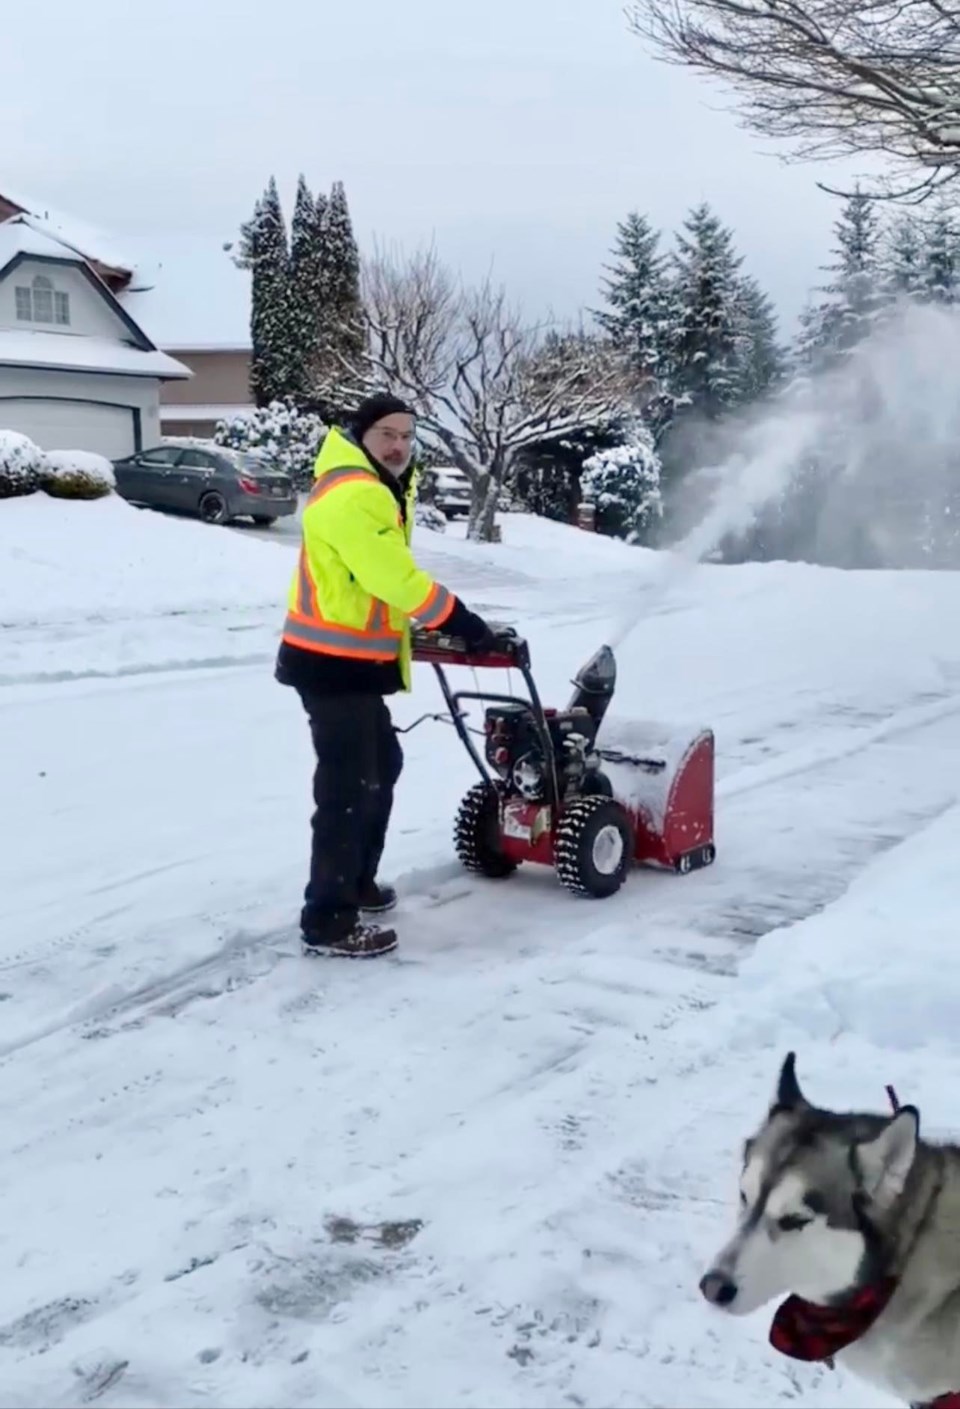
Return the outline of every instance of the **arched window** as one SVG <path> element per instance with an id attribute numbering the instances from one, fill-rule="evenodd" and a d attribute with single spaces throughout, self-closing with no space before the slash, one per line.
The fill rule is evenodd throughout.
<path id="1" fill-rule="evenodd" d="M 17 286 L 15 292 L 17 321 L 27 321 L 42 324 L 55 324 L 61 326 L 70 326 L 69 294 L 55 289 L 52 279 L 45 275 L 38 275 L 34 277 L 30 286 Z"/>

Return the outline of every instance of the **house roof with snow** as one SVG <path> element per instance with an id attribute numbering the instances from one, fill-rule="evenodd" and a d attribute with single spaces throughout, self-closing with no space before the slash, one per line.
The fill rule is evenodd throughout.
<path id="1" fill-rule="evenodd" d="M 0 221 L 16 216 L 22 216 L 36 232 L 47 236 L 59 246 L 81 256 L 94 267 L 107 284 L 115 291 L 129 285 L 135 270 L 135 264 L 108 234 L 87 223 L 78 220 L 25 193 L 13 190 L 5 182 L 0 188 Z"/>
<path id="2" fill-rule="evenodd" d="M 232 244 L 217 238 L 187 234 L 126 237 L 122 243 L 91 224 L 79 220 L 3 183 L 0 187 L 0 221 L 18 216 L 40 241 L 48 238 L 62 255 L 64 248 L 82 256 L 113 292 L 134 321 L 148 334 L 157 347 L 177 351 L 250 350 L 250 274 L 237 268 L 231 257 Z"/>
<path id="3" fill-rule="evenodd" d="M 250 350 L 250 274 L 234 265 L 230 246 L 217 238 L 183 234 L 130 240 L 132 251 L 137 257 L 137 283 L 121 299 L 132 314 L 150 333 L 159 346 L 177 352 Z"/>
<path id="4" fill-rule="evenodd" d="M 28 311 L 27 322 L 0 329 L 0 366 L 95 372 L 173 380 L 185 379 L 193 374 L 184 365 L 160 351 L 103 276 L 104 261 L 92 259 L 54 234 L 50 225 L 22 213 L 0 222 L 0 282 L 13 275 L 22 264 L 32 267 L 35 283 L 43 269 L 68 268 L 87 286 L 109 311 L 110 321 L 105 325 L 106 333 L 115 328 L 116 336 L 79 334 L 56 326 L 50 313 L 39 328 L 33 324 Z M 22 317 L 18 301 L 17 318 Z"/>

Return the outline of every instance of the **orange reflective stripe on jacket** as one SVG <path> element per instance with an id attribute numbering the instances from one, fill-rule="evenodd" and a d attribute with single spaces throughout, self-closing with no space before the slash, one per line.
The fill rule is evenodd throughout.
<path id="1" fill-rule="evenodd" d="M 351 468 L 345 468 L 340 470 L 328 471 L 317 480 L 307 500 L 307 505 L 312 504 L 322 497 L 333 488 L 346 482 L 360 480 L 370 480 L 370 472 Z"/>
<path id="2" fill-rule="evenodd" d="M 296 605 L 288 611 L 282 637 L 291 644 L 313 651 L 378 661 L 397 660 L 403 632 L 390 630 L 388 607 L 381 601 L 374 599 L 365 626 L 360 630 L 331 622 L 323 617 L 319 607 L 315 586 L 311 577 L 305 549 L 301 548 L 298 562 Z"/>
<path id="3" fill-rule="evenodd" d="M 432 630 L 441 626 L 454 608 L 454 596 L 439 583 L 434 583 L 425 601 L 411 613 L 425 630 Z"/>

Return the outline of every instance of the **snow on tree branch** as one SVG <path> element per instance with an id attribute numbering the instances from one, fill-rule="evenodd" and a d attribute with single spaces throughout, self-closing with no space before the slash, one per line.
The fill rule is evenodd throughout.
<path id="1" fill-rule="evenodd" d="M 800 159 L 876 154 L 894 158 L 904 178 L 896 197 L 919 200 L 960 175 L 960 9 L 941 0 L 633 0 L 629 12 L 632 31 L 651 41 L 665 62 L 683 65 L 726 81 L 739 94 L 746 125 L 766 136 L 789 139 Z"/>

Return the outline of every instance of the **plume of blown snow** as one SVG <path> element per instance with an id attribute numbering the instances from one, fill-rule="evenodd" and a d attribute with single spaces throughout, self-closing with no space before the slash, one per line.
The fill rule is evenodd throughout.
<path id="1" fill-rule="evenodd" d="M 740 544 L 740 556 L 801 558 L 842 567 L 960 567 L 960 309 L 910 304 L 895 309 L 831 371 L 799 381 L 759 413 L 730 426 L 731 443 L 723 458 L 684 481 L 682 506 L 689 528 L 671 548 L 680 557 L 694 562 Z"/>

